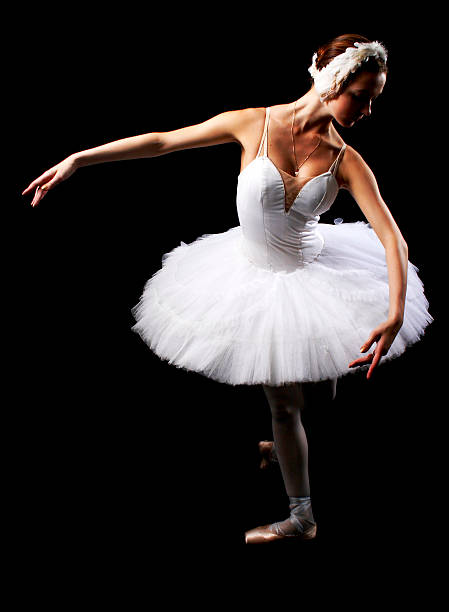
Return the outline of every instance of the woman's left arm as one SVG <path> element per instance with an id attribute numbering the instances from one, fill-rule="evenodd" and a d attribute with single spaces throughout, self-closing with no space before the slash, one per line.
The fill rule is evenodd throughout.
<path id="1" fill-rule="evenodd" d="M 348 146 L 340 167 L 340 172 L 344 182 L 343 187 L 349 190 L 384 247 L 388 272 L 389 288 L 389 309 L 388 318 L 373 330 L 369 338 L 361 348 L 360 352 L 366 352 L 376 341 L 376 347 L 373 352 L 350 363 L 348 367 L 353 367 L 371 363 L 367 376 L 368 380 L 382 356 L 387 353 L 402 325 L 404 313 L 407 285 L 408 247 L 392 215 L 381 196 L 374 174 L 360 155 L 353 148 Z"/>

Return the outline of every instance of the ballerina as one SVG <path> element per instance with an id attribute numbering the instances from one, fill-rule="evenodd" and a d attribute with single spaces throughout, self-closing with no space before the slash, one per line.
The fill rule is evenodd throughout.
<path id="1" fill-rule="evenodd" d="M 154 132 L 123 139 L 72 154 L 42 174 L 23 191 L 23 196 L 36 189 L 31 205 L 35 208 L 49 192 L 83 166 L 114 161 L 154 157 L 185 149 L 235 142 L 241 146 L 241 166 L 237 190 L 238 226 L 220 234 L 205 234 L 190 244 L 183 243 L 163 256 L 162 266 L 147 282 L 139 302 L 132 310 L 136 323 L 132 328 L 160 358 L 169 363 L 230 385 L 262 385 L 272 414 L 273 440 L 259 445 L 264 458 L 262 467 L 274 460 L 278 461 L 289 501 L 290 515 L 283 521 L 260 526 L 245 533 L 246 544 L 312 540 L 318 531 L 312 512 L 308 466 L 307 437 L 300 416 L 305 405 L 334 399 L 338 377 L 363 370 L 368 380 L 377 366 L 400 355 L 422 336 L 427 325 L 433 321 L 416 267 L 408 259 L 408 245 L 379 191 L 374 174 L 358 152 L 344 142 L 333 123 L 349 128 L 372 113 L 372 102 L 384 91 L 387 75 L 387 52 L 383 44 L 352 33 L 331 40 L 315 53 L 309 71 L 313 81 L 309 91 L 295 101 L 266 108 L 250 108 L 225 112 L 199 124 L 167 132 Z M 348 189 L 368 222 L 328 224 L 320 222 L 320 216 L 330 209 L 340 189 Z"/>

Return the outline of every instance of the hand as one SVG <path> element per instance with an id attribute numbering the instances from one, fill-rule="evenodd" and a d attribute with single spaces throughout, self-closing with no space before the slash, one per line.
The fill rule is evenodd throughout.
<path id="1" fill-rule="evenodd" d="M 375 341 L 377 343 L 374 352 L 351 362 L 348 367 L 354 367 L 363 365 L 368 363 L 372 363 L 367 374 L 367 380 L 371 377 L 374 369 L 378 364 L 382 356 L 387 354 L 394 340 L 402 325 L 402 322 L 397 319 L 389 319 L 382 323 L 374 329 L 366 343 L 361 347 L 360 352 L 364 352 L 368 350 Z"/>
<path id="2" fill-rule="evenodd" d="M 30 206 L 36 206 L 46 193 L 56 185 L 70 177 L 74 173 L 77 168 L 76 159 L 72 156 L 65 159 L 45 172 L 31 183 L 22 193 L 23 196 L 36 187 L 36 192 Z"/>

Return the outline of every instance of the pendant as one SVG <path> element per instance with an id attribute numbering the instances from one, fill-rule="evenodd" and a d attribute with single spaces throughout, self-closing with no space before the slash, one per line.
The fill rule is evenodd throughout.
<path id="1" fill-rule="evenodd" d="M 295 176 L 296 178 L 299 174 L 299 168 L 296 172 L 295 170 Z"/>

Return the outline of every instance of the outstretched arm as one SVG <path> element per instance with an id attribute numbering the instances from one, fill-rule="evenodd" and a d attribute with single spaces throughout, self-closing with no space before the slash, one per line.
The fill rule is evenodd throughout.
<path id="1" fill-rule="evenodd" d="M 345 186 L 351 193 L 384 247 L 388 271 L 389 287 L 389 311 L 387 320 L 379 325 L 372 333 L 365 344 L 361 347 L 360 352 L 366 352 L 375 341 L 377 343 L 374 352 L 352 362 L 349 367 L 359 366 L 372 362 L 366 378 L 370 378 L 372 372 L 380 360 L 381 356 L 387 353 L 402 325 L 404 313 L 407 285 L 408 247 L 390 211 L 381 197 L 374 174 L 363 159 L 352 147 L 348 147 L 341 165 L 341 171 L 344 178 Z"/>
<path id="2" fill-rule="evenodd" d="M 237 135 L 239 130 L 239 111 L 229 111 L 220 114 L 202 123 L 168 132 L 153 132 L 119 140 L 74 154 L 75 161 L 78 167 L 113 161 L 127 160 L 154 157 L 185 149 L 215 145 L 238 141 Z"/>
<path id="3" fill-rule="evenodd" d="M 32 182 L 22 193 L 23 196 L 36 188 L 36 193 L 31 204 L 35 206 L 49 190 L 72 175 L 78 168 L 96 164 L 115 161 L 154 157 L 185 149 L 209 146 L 232 142 L 243 143 L 252 123 L 258 116 L 254 109 L 243 109 L 241 110 L 224 112 L 202 123 L 168 132 L 154 132 L 126 138 L 108 143 L 100 146 L 75 153 L 48 170 Z"/>

